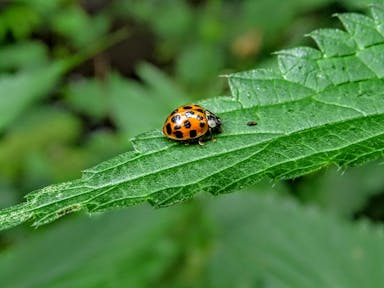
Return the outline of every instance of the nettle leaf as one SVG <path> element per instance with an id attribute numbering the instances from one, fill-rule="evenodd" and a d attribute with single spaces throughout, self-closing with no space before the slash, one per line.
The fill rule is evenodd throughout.
<path id="1" fill-rule="evenodd" d="M 256 70 L 228 75 L 229 83 L 233 95 L 199 102 L 220 116 L 224 124 L 224 133 L 217 136 L 217 141 L 208 143 L 204 146 L 194 145 L 186 146 L 166 140 L 158 130 L 140 135 L 132 140 L 134 150 L 85 171 L 81 179 L 44 188 L 28 195 L 25 203 L 0 211 L 0 228 L 6 228 L 31 219 L 35 226 L 50 222 L 70 212 L 81 210 L 92 212 L 127 206 L 146 201 L 157 207 L 166 206 L 190 198 L 199 192 L 207 192 L 218 195 L 255 183 L 266 176 L 275 180 L 294 178 L 333 165 L 344 167 L 360 164 L 383 156 L 384 142 L 384 62 L 383 5 L 372 7 L 373 18 L 355 14 L 342 14 L 338 16 L 346 28 L 345 32 L 332 29 L 316 31 L 309 35 L 319 44 L 320 50 L 304 47 L 277 52 L 279 69 L 275 71 L 265 70 Z M 248 126 L 247 121 L 257 121 L 257 126 Z"/>
<path id="2" fill-rule="evenodd" d="M 67 71 L 69 66 L 69 60 L 63 61 L 57 61 L 45 66 L 36 69 L 18 72 L 17 74 L 6 74 L 0 75 L 0 131 L 2 131 L 29 106 L 35 101 L 44 97 L 56 84 L 65 71 Z"/>
<path id="3" fill-rule="evenodd" d="M 100 39 L 98 43 L 94 43 L 90 46 L 75 54 L 59 60 L 55 60 L 50 63 L 43 66 L 32 69 L 27 69 L 21 70 L 14 74 L 0 74 L 0 133 L 14 120 L 23 112 L 36 101 L 47 96 L 50 91 L 55 87 L 62 76 L 68 71 L 93 55 L 122 40 L 128 33 L 127 29 L 123 28 L 115 32 Z M 3 49 L 0 53 L 0 57 L 6 58 L 11 56 L 8 49 Z M 5 64 L 0 63 L 0 66 Z M 2 62 L 7 62 L 3 60 Z"/>
<path id="4" fill-rule="evenodd" d="M 42 233 L 35 233 L 32 237 L 28 237 L 28 245 L 15 245 L 5 253 L 0 254 L 0 276 L 2 287 L 104 287 L 105 283 L 111 283 L 112 287 L 126 287 L 128 282 L 130 287 L 170 287 L 157 285 L 173 263 L 179 263 L 182 251 L 174 241 L 180 241 L 179 237 L 173 240 L 171 235 L 175 228 L 187 223 L 185 210 L 175 209 L 152 210 L 142 206 L 135 209 L 128 209 L 114 213 L 108 213 L 107 217 L 95 217 L 91 220 L 84 218 L 76 218 L 60 223 Z M 188 230 L 204 235 L 201 230 L 194 229 L 188 224 Z M 101 264 L 104 268 L 101 273 L 92 273 L 93 269 L 99 270 Z M 22 271 L 22 276 L 14 278 L 16 271 Z"/>
<path id="5" fill-rule="evenodd" d="M 267 191 L 234 193 L 207 201 L 202 205 L 181 205 L 172 209 L 151 210 L 143 205 L 92 218 L 76 217 L 28 237 L 28 245 L 17 243 L 0 255 L 0 276 L 2 287 L 104 287 L 108 282 L 113 287 L 143 287 L 227 287 L 322 288 L 326 287 L 371 288 L 384 287 L 384 235 L 382 227 L 375 227 L 359 220 L 353 224 L 313 207 L 304 207 L 285 197 L 279 197 L 266 187 Z"/>

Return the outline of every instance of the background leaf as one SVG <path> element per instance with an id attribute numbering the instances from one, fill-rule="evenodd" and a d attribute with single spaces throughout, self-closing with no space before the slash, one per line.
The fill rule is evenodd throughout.
<path id="1" fill-rule="evenodd" d="M 24 42 L 6 46 L 0 49 L 0 69 L 8 70 L 20 68 L 25 69 L 32 69 L 37 67 L 41 67 L 46 64 L 47 64 L 48 60 L 47 50 L 45 46 L 39 42 L 33 41 L 25 42 Z"/>
<path id="2" fill-rule="evenodd" d="M 347 217 L 357 216 L 354 214 L 367 204 L 368 200 L 373 196 L 380 197 L 380 193 L 384 186 L 384 179 L 382 178 L 384 166 L 376 162 L 372 162 L 360 167 L 356 167 L 340 171 L 340 169 L 330 169 L 316 176 L 311 174 L 295 184 L 296 188 L 296 192 L 304 202 L 316 203 L 321 206 L 337 214 Z"/>
<path id="3" fill-rule="evenodd" d="M 128 282 L 138 287 L 149 284 L 161 275 L 163 269 L 177 257 L 177 250 L 169 249 L 169 237 L 164 232 L 171 229 L 169 220 L 172 214 L 168 213 L 155 213 L 142 208 L 130 211 L 112 214 L 108 217 L 99 218 L 94 221 L 90 222 L 85 218 L 81 221 L 75 222 L 63 223 L 53 230 L 48 231 L 40 236 L 29 239 L 29 245 L 23 249 L 3 255 L 0 261 L 1 270 L 0 275 L 3 285 L 10 287 L 36 287 L 47 286 L 66 287 L 71 286 L 92 287 L 109 283 L 114 286 Z M 23 277 L 13 277 L 15 271 L 23 271 Z M 112 263 L 116 263 L 112 266 L 100 267 L 100 263 Z M 99 273 L 99 277 L 93 274 L 94 270 L 102 269 L 104 273 Z M 145 256 L 145 260 L 140 266 L 137 262 Z M 126 271 L 128 263 L 132 263 L 132 267 Z M 49 244 L 53 242 L 57 244 L 56 248 Z M 40 258 L 38 263 L 33 264 L 36 258 Z M 125 230 L 125 235 L 121 234 L 121 230 Z M 105 243 L 110 243 L 104 249 Z M 47 250 L 47 245 L 52 248 Z M 52 255 L 57 255 L 53 259 Z"/>
<path id="4" fill-rule="evenodd" d="M 363 223 L 350 224 L 324 211 L 311 207 L 306 208 L 285 197 L 272 196 L 269 188 L 262 194 L 243 192 L 212 199 L 204 204 L 190 203 L 172 209 L 154 210 L 147 207 L 135 207 L 131 209 L 107 214 L 102 217 L 84 218 L 72 218 L 28 239 L 29 245 L 16 246 L 0 258 L 0 277 L 6 287 L 37 287 L 46 286 L 65 287 L 72 286 L 93 287 L 108 284 L 118 286 L 128 283 L 141 287 L 347 287 L 382 287 L 384 281 L 382 268 L 384 251 L 381 244 L 383 240 L 382 230 Z M 22 272 L 23 277 L 12 277 L 17 271 Z M 101 269 L 104 273 L 93 273 Z"/>
<path id="5" fill-rule="evenodd" d="M 0 76 L 0 132 L 8 125 L 33 102 L 43 97 L 52 89 L 59 79 L 59 78 L 68 68 L 68 64 L 63 61 L 48 65 L 39 69 L 26 72 L 20 72 L 17 76 L 13 75 L 4 75 Z"/>
<path id="6" fill-rule="evenodd" d="M 352 287 L 383 287 L 383 250 L 381 244 L 383 237 L 382 229 L 370 227 L 367 223 L 359 223 L 352 225 L 315 209 L 308 208 L 304 209 L 289 200 L 272 197 L 258 197 L 244 194 L 240 197 L 228 196 L 214 204 L 213 215 L 224 225 L 218 229 L 217 238 L 220 244 L 214 254 L 210 263 L 209 274 L 214 276 L 211 283 L 212 287 Z M 243 210 L 252 211 L 252 217 L 245 217 L 239 212 Z M 226 263 L 224 270 L 222 263 Z"/>

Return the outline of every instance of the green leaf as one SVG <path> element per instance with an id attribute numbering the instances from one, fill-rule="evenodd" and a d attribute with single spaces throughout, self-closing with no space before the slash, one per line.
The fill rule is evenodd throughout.
<path id="1" fill-rule="evenodd" d="M 51 26 L 56 33 L 67 38 L 75 47 L 85 47 L 95 42 L 105 34 L 108 29 L 110 24 L 108 18 L 101 14 L 96 15 L 92 17 L 87 14 L 80 6 L 72 5 L 63 9 L 59 9 L 54 17 L 51 18 L 52 20 Z M 88 28 L 92 26 L 92 30 Z"/>
<path id="2" fill-rule="evenodd" d="M 8 75 L 0 75 L 0 132 L 8 125 L 33 102 L 43 97 L 52 89 L 59 79 L 59 78 L 68 68 L 68 62 L 64 61 L 56 61 L 44 67 Z"/>
<path id="3" fill-rule="evenodd" d="M 71 114 L 52 107 L 39 106 L 39 108 L 31 109 L 14 122 L 11 129 L 7 132 L 0 143 L 0 175 L 19 183 L 20 174 L 23 168 L 25 169 L 27 159 L 40 151 L 44 151 L 52 162 L 57 162 L 59 155 L 63 152 L 58 152 L 60 145 L 71 143 L 81 135 L 81 125 L 78 119 Z M 63 161 L 59 163 L 55 163 L 54 167 L 62 167 Z M 31 175 L 31 173 L 25 173 L 24 179 Z M 48 151 L 52 149 L 55 151 L 50 154 Z M 50 172 L 55 169 L 50 168 Z M 65 174 L 62 170 L 60 174 Z M 71 161 L 73 167 L 74 161 Z"/>
<path id="4" fill-rule="evenodd" d="M 0 132 L 8 125 L 33 102 L 46 96 L 55 86 L 62 75 L 69 70 L 93 55 L 120 41 L 125 38 L 128 33 L 127 29 L 123 28 L 100 39 L 97 43 L 85 48 L 80 52 L 62 59 L 54 61 L 42 67 L 25 71 L 20 71 L 14 74 L 0 74 Z"/>
<path id="5" fill-rule="evenodd" d="M 201 206 L 198 201 L 170 209 L 155 210 L 142 206 L 97 216 L 91 220 L 84 217 L 71 217 L 26 238 L 27 243 L 16 243 L 0 255 L 0 278 L 4 287 L 101 287 L 107 283 L 114 287 L 126 287 L 128 283 L 134 287 L 269 287 L 280 288 L 285 287 L 306 288 L 327 287 L 331 288 L 342 287 L 354 288 L 369 287 L 384 287 L 383 258 L 383 227 L 372 227 L 363 222 L 353 224 L 313 207 L 304 207 L 287 198 L 272 196 L 270 186 L 264 194 L 241 192 L 206 201 Z"/>
<path id="6" fill-rule="evenodd" d="M 106 96 L 108 92 L 105 83 L 96 79 L 81 79 L 72 82 L 65 88 L 63 92 L 66 100 L 68 104 L 78 111 L 87 115 L 92 119 L 98 120 L 102 119 L 107 116 L 107 112 L 108 108 L 107 103 L 107 98 Z M 93 103 L 93 105 L 89 105 L 89 103 Z"/>
<path id="7" fill-rule="evenodd" d="M 28 37 L 32 33 L 33 29 L 37 27 L 42 22 L 39 14 L 27 5 L 19 3 L 19 5 L 11 3 L 7 9 L 3 9 L 0 13 L 0 40 L 4 40 L 4 39 L 8 31 L 14 38 L 20 40 Z"/>
<path id="8" fill-rule="evenodd" d="M 47 64 L 48 57 L 47 49 L 42 43 L 34 41 L 26 41 L 15 44 L 5 46 L 0 49 L 0 70 L 24 68 L 25 69 L 31 69 L 43 66 Z"/>
<path id="9" fill-rule="evenodd" d="M 303 199 L 307 201 L 314 202 L 332 212 L 350 218 L 367 204 L 367 200 L 381 193 L 384 189 L 384 179 L 382 176 L 384 173 L 384 166 L 373 162 L 360 167 L 356 167 L 343 171 L 339 171 L 335 168 L 324 171 L 324 173 L 303 177 L 296 186 L 296 192 Z"/>
<path id="10" fill-rule="evenodd" d="M 383 232 L 382 227 L 373 227 L 364 222 L 353 225 L 334 216 L 314 208 L 303 208 L 291 200 L 268 196 L 260 197 L 247 193 L 242 195 L 232 195 L 213 204 L 211 208 L 213 219 L 217 219 L 217 233 L 220 243 L 217 247 L 206 272 L 210 278 L 211 287 L 272 287 L 277 288 L 290 287 L 301 288 L 346 287 L 350 288 L 371 287 L 384 287 L 383 269 L 384 265 Z"/>
<path id="11" fill-rule="evenodd" d="M 347 167 L 360 164 L 383 156 L 384 138 L 384 83 L 382 77 L 384 70 L 384 36 L 379 43 L 378 34 L 368 35 L 382 23 L 380 16 L 372 19 L 354 14 L 339 15 L 347 29 L 347 33 L 356 44 L 353 54 L 349 48 L 343 53 L 343 47 L 338 47 L 337 56 L 329 57 L 324 54 L 336 36 L 327 41 L 330 32 L 317 34 L 317 40 L 323 43 L 319 50 L 303 47 L 278 52 L 278 70 L 256 70 L 229 75 L 229 82 L 233 97 L 222 97 L 200 102 L 203 106 L 219 115 L 224 123 L 224 133 L 217 136 L 217 142 L 212 141 L 203 146 L 195 145 L 186 146 L 168 140 L 157 130 L 140 135 L 133 139 L 134 150 L 86 170 L 81 179 L 44 188 L 28 195 L 27 201 L 19 206 L 0 211 L 0 228 L 10 227 L 31 219 L 35 226 L 50 222 L 70 212 L 84 210 L 91 212 L 127 206 L 146 201 L 157 207 L 170 205 L 190 198 L 199 192 L 207 192 L 217 195 L 253 184 L 266 177 L 276 180 L 294 178 L 333 165 Z M 258 125 L 248 126 L 247 121 L 256 121 Z M 167 115 L 159 115 L 163 120 Z"/>
<path id="12" fill-rule="evenodd" d="M 150 285 L 164 273 L 168 266 L 177 261 L 179 254 L 177 247 L 173 246 L 172 239 L 170 235 L 173 229 L 184 216 L 165 209 L 163 213 L 151 210 L 146 207 L 138 207 L 127 211 L 121 211 L 117 213 L 111 213 L 105 217 L 97 217 L 91 220 L 84 218 L 62 223 L 52 229 L 28 238 L 28 245 L 16 245 L 0 256 L 0 275 L 3 287 L 89 287 L 102 286 L 106 283 L 115 287 L 123 287 L 128 283 L 134 287 L 155 287 Z M 100 269 L 101 263 L 109 263 L 98 273 L 93 273 Z M 23 271 L 21 277 L 14 277 L 16 271 Z"/>

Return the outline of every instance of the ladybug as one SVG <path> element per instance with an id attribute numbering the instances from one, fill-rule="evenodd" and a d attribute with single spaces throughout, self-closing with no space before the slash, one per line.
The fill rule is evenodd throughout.
<path id="1" fill-rule="evenodd" d="M 222 129 L 221 124 L 221 119 L 213 113 L 199 105 L 193 104 L 189 104 L 187 105 L 181 106 L 174 110 L 167 118 L 163 127 L 163 134 L 170 139 L 185 143 L 194 143 L 198 142 L 201 146 L 203 144 L 203 140 L 212 139 L 212 134 L 217 133 L 221 133 Z"/>

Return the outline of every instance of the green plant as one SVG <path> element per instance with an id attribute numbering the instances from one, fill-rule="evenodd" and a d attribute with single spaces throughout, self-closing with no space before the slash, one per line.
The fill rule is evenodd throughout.
<path id="1" fill-rule="evenodd" d="M 26 202 L 0 211 L 0 228 L 4 229 L 31 219 L 35 226 L 50 222 L 68 213 L 83 210 L 94 212 L 136 204 L 145 200 L 158 207 L 173 204 L 190 198 L 199 192 L 209 192 L 213 194 L 225 193 L 253 184 L 265 177 L 275 180 L 290 179 L 333 165 L 345 168 L 379 158 L 383 155 L 384 140 L 383 131 L 384 104 L 382 95 L 383 87 L 383 58 L 384 32 L 381 25 L 384 21 L 384 5 L 374 5 L 371 9 L 373 17 L 350 13 L 337 15 L 347 30 L 323 29 L 309 33 L 321 50 L 305 47 L 278 52 L 278 70 L 257 70 L 227 75 L 233 97 L 221 97 L 200 102 L 204 106 L 220 115 L 224 123 L 225 132 L 217 137 L 217 143 L 208 143 L 204 146 L 185 146 L 167 141 L 158 130 L 137 136 L 131 141 L 135 149 L 85 171 L 81 179 L 47 187 L 29 194 Z M 246 126 L 247 121 L 256 121 L 258 126 Z"/>

